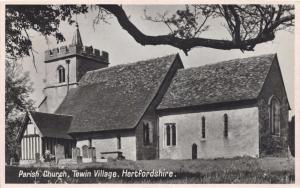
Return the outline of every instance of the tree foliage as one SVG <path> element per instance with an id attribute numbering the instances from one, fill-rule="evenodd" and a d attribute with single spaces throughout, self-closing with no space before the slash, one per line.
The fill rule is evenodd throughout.
<path id="1" fill-rule="evenodd" d="M 33 91 L 32 86 L 30 82 L 28 73 L 22 74 L 20 65 L 13 62 L 6 61 L 5 78 L 5 133 L 6 145 L 5 150 L 6 156 L 6 160 L 9 160 L 10 157 L 14 157 L 16 152 L 17 146 L 16 137 L 20 127 L 25 114 L 27 110 L 34 110 L 33 101 L 29 98 L 29 94 Z"/>
<path id="2" fill-rule="evenodd" d="M 249 5 L 187 5 L 170 15 L 167 11 L 159 13 L 155 17 L 148 15 L 146 9 L 144 16 L 146 20 L 163 23 L 169 28 L 169 33 L 153 36 L 145 34 L 133 24 L 121 5 L 104 5 L 100 4 L 95 6 L 77 5 L 10 5 L 6 6 L 6 49 L 7 55 L 11 58 L 18 58 L 29 55 L 32 50 L 32 44 L 27 31 L 31 29 L 37 31 L 46 37 L 51 36 L 55 36 L 58 42 L 64 41 L 63 35 L 59 30 L 59 24 L 63 21 L 68 21 L 71 25 L 74 21 L 73 14 L 85 14 L 93 10 L 97 10 L 98 14 L 94 21 L 96 24 L 102 21 L 107 23 L 107 17 L 115 17 L 120 25 L 141 45 L 169 45 L 184 51 L 187 54 L 193 47 L 205 47 L 224 50 L 239 49 L 242 51 L 253 51 L 256 45 L 262 43 L 274 40 L 276 31 L 283 30 L 292 29 L 294 25 L 294 5 L 257 5 L 253 4 Z M 219 19 L 221 24 L 227 29 L 228 33 L 223 33 L 224 38 L 229 34 L 229 39 L 218 39 L 202 37 L 203 32 L 209 32 L 211 27 L 211 20 Z"/>
<path id="3" fill-rule="evenodd" d="M 59 30 L 59 26 L 62 21 L 67 21 L 71 24 L 75 22 L 73 18 L 73 14 L 87 13 L 88 7 L 84 5 L 76 6 L 78 5 L 6 5 L 5 29 L 6 33 L 5 35 L 6 47 L 6 58 L 15 60 L 21 58 L 25 56 L 29 56 L 33 51 L 31 39 L 28 33 L 29 30 L 33 30 L 46 37 L 53 36 L 56 38 L 57 42 L 63 42 L 65 39 L 63 35 Z"/>

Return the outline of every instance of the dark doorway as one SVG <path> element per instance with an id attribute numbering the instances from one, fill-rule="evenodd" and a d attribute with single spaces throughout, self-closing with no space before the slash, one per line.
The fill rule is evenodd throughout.
<path id="1" fill-rule="evenodd" d="M 192 146 L 192 159 L 197 159 L 197 146 L 198 145 L 194 144 Z"/>

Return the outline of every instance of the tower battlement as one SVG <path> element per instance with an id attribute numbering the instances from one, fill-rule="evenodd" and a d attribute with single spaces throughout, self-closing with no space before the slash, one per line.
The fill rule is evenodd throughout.
<path id="1" fill-rule="evenodd" d="M 78 55 L 84 57 L 89 58 L 94 60 L 103 62 L 108 64 L 109 62 L 109 56 L 108 52 L 104 51 L 100 51 L 99 49 L 95 49 L 91 46 L 81 46 L 70 44 L 72 45 L 66 45 L 59 47 L 61 48 L 56 48 L 48 50 L 45 51 L 45 63 L 54 61 L 58 59 L 66 58 L 72 56 Z"/>
<path id="2" fill-rule="evenodd" d="M 76 29 L 72 41 L 70 45 L 66 45 L 51 49 L 45 51 L 45 58 L 44 60 L 46 72 L 45 77 L 46 77 L 45 82 L 46 87 L 44 88 L 44 92 L 46 99 L 39 105 L 39 109 L 44 112 L 53 113 L 59 106 L 67 95 L 69 90 L 77 87 L 79 81 L 86 72 L 90 71 L 104 68 L 109 66 L 109 55 L 107 52 L 96 49 L 91 46 L 87 46 L 83 45 L 82 39 L 80 33 L 78 23 L 76 23 Z"/>

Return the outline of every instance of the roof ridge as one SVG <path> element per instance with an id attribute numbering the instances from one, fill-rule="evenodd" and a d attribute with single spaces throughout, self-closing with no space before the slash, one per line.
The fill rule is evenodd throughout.
<path id="1" fill-rule="evenodd" d="M 157 59 L 166 58 L 170 56 L 172 56 L 177 57 L 175 56 L 179 54 L 178 53 L 174 53 L 172 54 L 166 55 L 159 57 L 147 59 L 141 60 L 136 61 L 132 62 L 125 63 L 112 66 L 99 69 L 88 71 L 87 70 L 86 74 L 98 72 L 102 72 L 108 70 L 108 69 L 112 69 L 118 67 L 124 67 L 129 66 L 143 62 L 148 61 L 152 61 Z"/>
<path id="2" fill-rule="evenodd" d="M 232 59 L 223 61 L 216 62 L 209 64 L 205 64 L 200 66 L 185 68 L 187 69 L 180 69 L 177 71 L 181 71 L 182 73 L 182 71 L 195 69 L 205 67 L 213 66 L 225 63 L 234 62 L 236 62 L 238 60 L 242 60 L 254 58 L 265 57 L 270 56 L 274 56 L 274 57 L 278 54 L 276 53 L 268 53 L 270 54 L 265 54 L 254 56 L 247 57 L 241 58 Z"/>
<path id="3" fill-rule="evenodd" d="M 236 101 L 256 99 L 261 89 L 261 85 L 264 84 L 267 73 L 268 74 L 269 70 L 277 56 L 276 54 L 266 54 L 262 55 L 243 58 L 239 58 L 227 61 L 224 61 L 212 64 L 208 64 L 201 66 L 184 69 L 178 71 L 168 89 L 157 109 L 161 110 L 164 109 L 178 108 L 196 105 L 198 106 L 224 102 L 225 101 Z"/>

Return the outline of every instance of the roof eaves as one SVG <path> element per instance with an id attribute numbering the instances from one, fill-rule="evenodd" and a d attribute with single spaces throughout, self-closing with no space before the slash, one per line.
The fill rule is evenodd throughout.
<path id="1" fill-rule="evenodd" d="M 256 105 L 257 103 L 257 98 L 248 98 L 250 99 L 245 99 L 230 101 L 218 102 L 214 103 L 210 103 L 195 105 L 191 105 L 178 107 L 166 108 L 157 108 L 156 110 L 158 114 L 163 116 L 165 116 L 161 114 L 175 114 L 172 112 L 176 112 L 179 111 L 179 112 L 187 110 L 185 109 L 196 110 L 202 110 L 206 111 L 209 109 L 213 109 L 215 112 L 216 108 L 219 108 L 232 108 L 237 106 L 252 105 Z M 232 106 L 230 107 L 229 106 L 228 104 L 232 104 Z"/>

